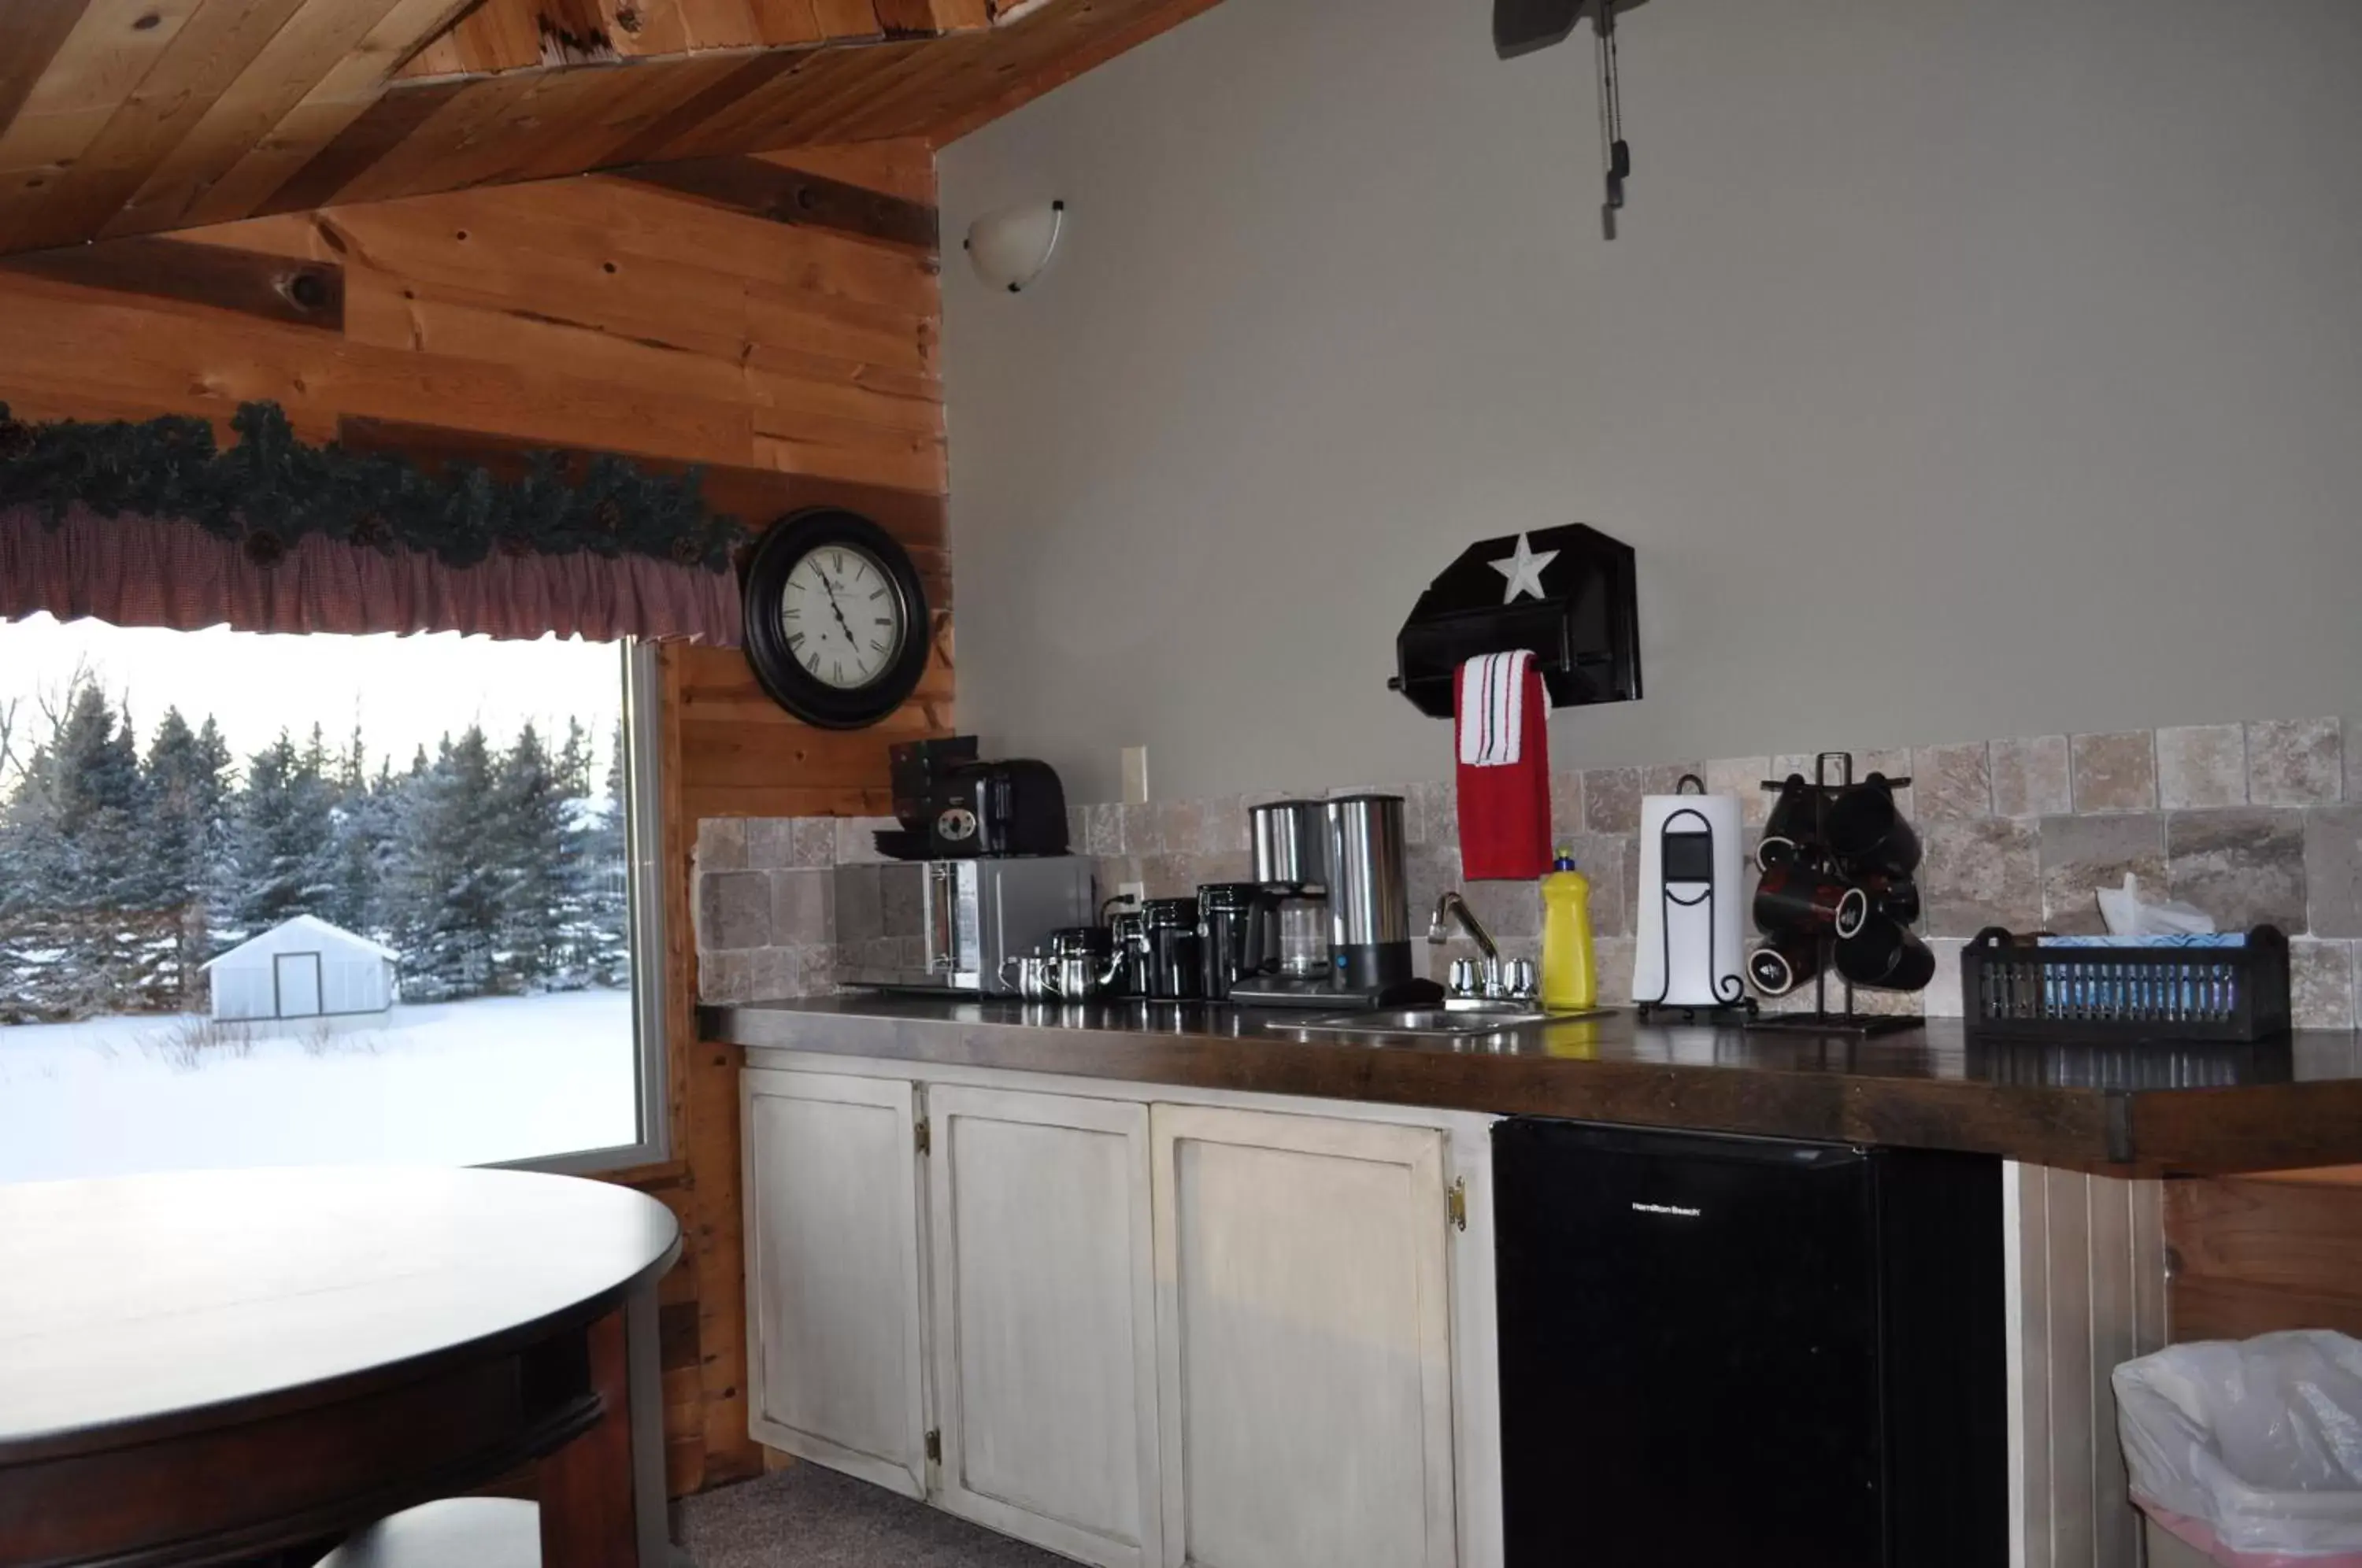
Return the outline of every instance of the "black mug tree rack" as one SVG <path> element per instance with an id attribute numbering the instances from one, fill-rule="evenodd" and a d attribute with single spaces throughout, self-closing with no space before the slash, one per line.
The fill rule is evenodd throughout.
<path id="1" fill-rule="evenodd" d="M 1753 1014 L 1745 1027 L 1760 1031 L 1848 1033 L 1866 1037 L 1919 1027 L 1923 1020 L 1906 1015 L 1867 1015 L 1857 1012 L 1854 983 L 1841 975 L 1842 1008 L 1833 1010 L 1829 1005 L 1829 978 L 1833 971 L 1836 936 L 1825 929 L 1816 936 L 1815 1007 L 1808 1010 Z M 1802 844 L 1795 846 L 1805 864 L 1823 871 L 1833 870 L 1827 846 L 1827 817 L 1832 799 L 1856 782 L 1851 753 L 1816 753 L 1811 793 L 1813 805 L 1809 851 Z M 1775 793 L 1785 790 L 1785 780 L 1763 780 L 1760 788 Z M 1895 790 L 1906 789 L 1913 780 L 1907 777 L 1886 780 Z M 1833 763 L 1839 777 L 1829 778 Z M 1766 868 L 1759 857 L 1759 870 Z"/>

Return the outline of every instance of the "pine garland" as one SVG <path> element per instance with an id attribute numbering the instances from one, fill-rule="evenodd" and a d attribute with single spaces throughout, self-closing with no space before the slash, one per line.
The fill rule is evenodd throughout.
<path id="1" fill-rule="evenodd" d="M 370 549 L 425 553 L 456 569 L 479 564 L 496 551 L 510 557 L 588 552 L 609 558 L 631 553 L 688 567 L 725 570 L 743 531 L 736 519 L 705 511 L 697 469 L 676 477 L 645 472 L 626 458 L 602 454 L 579 463 L 557 451 L 533 453 L 524 478 L 503 482 L 476 465 L 453 464 L 433 474 L 400 455 L 360 453 L 299 441 L 279 404 L 243 403 L 231 423 L 240 444 L 219 451 L 207 420 L 171 415 L 142 423 L 61 421 L 30 425 L 15 422 L 0 402 L 0 507 L 30 503 L 55 527 L 76 502 L 106 518 L 128 514 L 189 521 L 239 546 L 257 567 L 276 567 L 304 536 L 318 535 Z"/>

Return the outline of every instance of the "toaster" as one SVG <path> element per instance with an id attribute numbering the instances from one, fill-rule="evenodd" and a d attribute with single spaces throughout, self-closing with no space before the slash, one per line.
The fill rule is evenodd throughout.
<path id="1" fill-rule="evenodd" d="M 1065 856 L 1070 847 L 1063 789 L 1056 772 L 1047 763 L 1027 759 L 957 763 L 936 779 L 926 823 L 929 858 L 939 859 L 1051 856 Z"/>

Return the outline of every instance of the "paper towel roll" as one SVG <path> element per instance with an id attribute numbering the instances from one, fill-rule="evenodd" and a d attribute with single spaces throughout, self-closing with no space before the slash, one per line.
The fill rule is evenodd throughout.
<path id="1" fill-rule="evenodd" d="M 1640 875 L 1633 997 L 1634 1001 L 1682 1007 L 1733 1006 L 1744 999 L 1741 939 L 1742 845 L 1740 801 L 1736 795 L 1674 794 L 1644 796 L 1641 804 Z"/>

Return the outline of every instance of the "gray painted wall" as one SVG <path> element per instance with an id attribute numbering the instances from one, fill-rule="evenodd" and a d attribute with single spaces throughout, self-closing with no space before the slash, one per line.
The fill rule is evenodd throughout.
<path id="1" fill-rule="evenodd" d="M 1639 549 L 1647 701 L 1556 715 L 1552 763 L 1562 769 L 1836 745 L 1871 745 L 2362 709 L 2362 8 L 2346 0 L 1649 0 L 1624 22 L 1625 106 L 1637 166 L 1620 239 L 1602 242 L 1590 37 L 1511 64 L 1491 58 L 1484 0 L 1231 0 L 944 151 L 940 169 L 947 235 L 1003 202 L 1063 195 L 1072 220 L 1054 268 L 1022 297 L 990 293 L 952 256 L 944 286 L 963 720 L 999 752 L 1052 759 L 1078 800 L 1114 798 L 1120 745 L 1146 743 L 1159 797 L 1443 775 L 1449 731 L 1385 690 L 1395 630 L 1422 586 L 1471 538 L 1583 519 Z"/>

